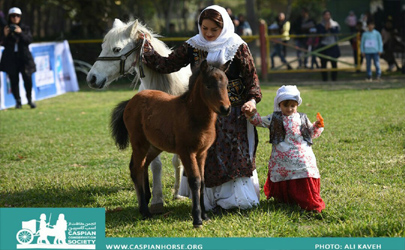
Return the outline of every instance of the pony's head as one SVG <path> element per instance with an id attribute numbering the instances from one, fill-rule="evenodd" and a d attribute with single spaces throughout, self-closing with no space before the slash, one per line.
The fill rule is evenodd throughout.
<path id="1" fill-rule="evenodd" d="M 215 112 L 220 115 L 225 116 L 229 115 L 231 110 L 231 104 L 229 99 L 227 87 L 228 83 L 228 79 L 225 73 L 229 66 L 231 61 L 229 61 L 224 65 L 219 68 L 212 66 L 208 65 L 207 61 L 205 60 L 200 64 L 199 71 L 194 73 L 197 74 L 196 79 L 194 75 L 190 78 L 190 82 L 195 81 L 201 80 L 203 84 L 202 85 L 199 91 L 203 97 L 203 99 L 208 107 Z"/>
<path id="2" fill-rule="evenodd" d="M 134 72 L 134 68 L 140 55 L 143 44 L 143 39 L 138 38 L 141 33 L 147 38 L 151 40 L 154 35 L 137 20 L 129 23 L 124 23 L 118 19 L 115 19 L 112 29 L 107 33 L 102 44 L 102 50 L 99 56 L 89 72 L 86 79 L 90 87 L 100 89 L 104 88 L 107 86 L 113 81 L 126 74 Z"/>

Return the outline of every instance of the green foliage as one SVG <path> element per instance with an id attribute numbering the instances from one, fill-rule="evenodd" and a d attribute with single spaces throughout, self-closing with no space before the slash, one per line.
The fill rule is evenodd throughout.
<path id="1" fill-rule="evenodd" d="M 103 207 L 107 209 L 106 220 L 106 237 L 405 237 L 405 187 L 404 182 L 405 156 L 405 83 L 388 82 L 365 86 L 357 83 L 328 85 L 298 86 L 304 101 L 298 110 L 307 114 L 313 122 L 318 111 L 325 119 L 325 130 L 321 137 L 315 140 L 313 148 L 321 174 L 321 194 L 327 207 L 320 215 L 302 211 L 297 206 L 276 203 L 273 199 L 267 200 L 262 192 L 259 207 L 249 210 L 233 210 L 220 215 L 210 214 L 212 220 L 204 224 L 201 230 L 192 230 L 190 200 L 172 201 L 172 190 L 174 177 L 170 154 L 164 153 L 161 158 L 164 165 L 162 177 L 165 200 L 165 213 L 143 221 L 137 207 L 136 196 L 128 168 L 130 150 L 120 151 L 116 148 L 109 134 L 109 115 L 114 106 L 123 100 L 129 99 L 134 93 L 126 82 L 124 86 L 114 82 L 108 91 L 89 90 L 85 85 L 80 91 L 37 102 L 39 108 L 31 110 L 25 105 L 22 110 L 9 109 L 0 112 L 0 207 Z M 268 142 L 268 129 L 258 128 L 259 142 L 256 159 L 260 183 L 263 188 L 267 173 L 267 162 L 270 155 L 271 146 Z M 272 113 L 274 96 L 278 86 L 266 86 L 262 85 L 263 99 L 257 106 L 261 114 Z"/>

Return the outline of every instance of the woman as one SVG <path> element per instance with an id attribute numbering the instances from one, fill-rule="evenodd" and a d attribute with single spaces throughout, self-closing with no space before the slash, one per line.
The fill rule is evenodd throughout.
<path id="1" fill-rule="evenodd" d="M 3 45 L 5 48 L 3 52 L 0 64 L 0 70 L 7 73 L 11 83 L 11 89 L 16 102 L 16 108 L 18 109 L 22 108 L 19 86 L 19 73 L 21 73 L 23 79 L 26 92 L 26 97 L 31 108 L 35 108 L 36 106 L 32 99 L 32 74 L 37 70 L 32 56 L 28 46 L 32 41 L 32 37 L 30 27 L 21 23 L 21 17 L 22 13 L 20 9 L 15 6 L 8 11 L 8 25 L 4 27 L 3 34 Z"/>
<path id="2" fill-rule="evenodd" d="M 319 52 L 326 56 L 332 57 L 337 59 L 340 55 L 340 50 L 337 44 L 338 39 L 334 34 L 340 33 L 340 26 L 336 21 L 332 20 L 330 11 L 327 10 L 323 12 L 323 17 L 321 23 L 316 26 L 317 32 L 319 34 L 323 34 L 328 36 L 322 36 L 320 40 L 318 49 L 327 46 L 332 46 L 328 48 Z M 324 58 L 320 56 L 321 66 L 322 70 L 327 68 L 327 62 L 330 61 L 333 69 L 337 69 L 337 61 Z M 337 81 L 337 70 L 331 72 L 332 81 Z M 323 81 L 328 81 L 328 72 L 321 72 Z"/>
<path id="3" fill-rule="evenodd" d="M 241 111 L 241 106 L 248 101 L 255 104 L 261 100 L 261 92 L 253 58 L 247 45 L 234 31 L 234 26 L 231 19 L 224 8 L 213 4 L 202 11 L 198 20 L 199 33 L 188 40 L 166 57 L 162 57 L 154 51 L 152 45 L 146 40 L 145 47 L 144 62 L 151 68 L 161 73 L 169 73 L 174 72 L 190 64 L 193 69 L 202 61 L 206 59 L 210 65 L 222 65 L 231 59 L 232 63 L 226 73 L 229 80 L 228 89 L 233 107 L 229 117 L 218 117 L 216 125 L 217 139 L 209 150 L 205 167 L 205 209 L 214 210 L 237 208 L 246 209 L 259 204 L 259 187 L 255 164 L 255 154 L 257 143 L 257 133 L 254 127 L 248 124 Z M 187 196 L 188 187 L 187 182 L 183 179 L 180 193 Z"/>

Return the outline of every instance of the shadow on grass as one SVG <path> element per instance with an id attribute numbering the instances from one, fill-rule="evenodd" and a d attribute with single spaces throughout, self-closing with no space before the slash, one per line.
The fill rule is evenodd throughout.
<path id="1" fill-rule="evenodd" d="M 96 202 L 96 196 L 107 196 L 123 190 L 122 188 L 116 187 L 88 187 L 81 187 L 73 188 L 71 187 L 66 189 L 53 187 L 50 188 L 46 187 L 42 188 L 38 187 L 18 192 L 8 193 L 0 192 L 1 200 L 1 206 L 10 207 L 92 207 Z"/>

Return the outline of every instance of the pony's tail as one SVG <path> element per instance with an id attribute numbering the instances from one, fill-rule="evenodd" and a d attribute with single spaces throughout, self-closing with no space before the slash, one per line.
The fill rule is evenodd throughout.
<path id="1" fill-rule="evenodd" d="M 115 107 L 111 114 L 111 119 L 110 123 L 111 133 L 117 147 L 122 150 L 128 147 L 129 143 L 129 138 L 127 129 L 124 122 L 123 115 L 125 108 L 130 100 L 128 100 L 120 103 Z"/>

